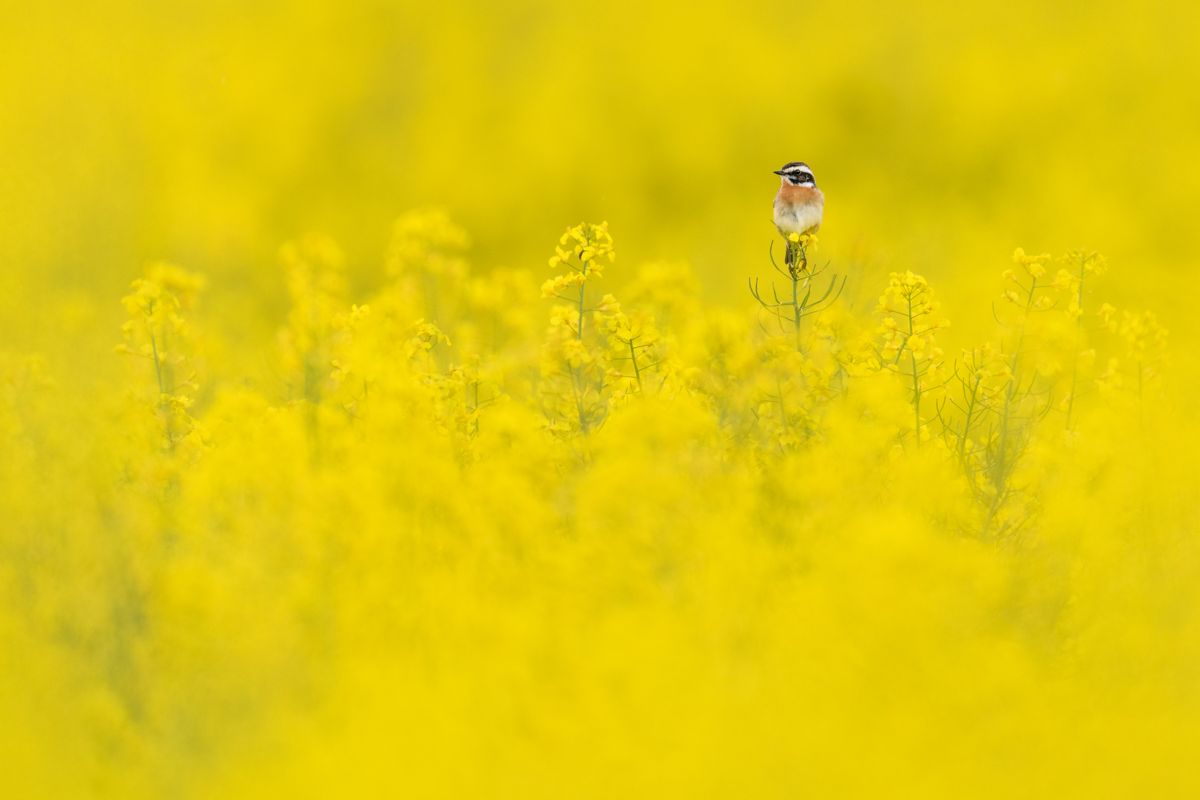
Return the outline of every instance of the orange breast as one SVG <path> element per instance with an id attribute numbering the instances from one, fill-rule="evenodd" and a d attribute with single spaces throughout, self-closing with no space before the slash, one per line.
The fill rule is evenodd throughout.
<path id="1" fill-rule="evenodd" d="M 792 233 L 804 234 L 818 230 L 821 224 L 823 215 L 823 194 L 817 189 L 813 187 L 784 185 L 780 189 L 774 202 L 774 223 L 785 236 Z"/>
<path id="2" fill-rule="evenodd" d="M 823 195 L 820 190 L 814 187 L 804 186 L 784 185 L 780 187 L 777 197 L 777 201 L 796 204 L 818 203 L 823 202 Z"/>

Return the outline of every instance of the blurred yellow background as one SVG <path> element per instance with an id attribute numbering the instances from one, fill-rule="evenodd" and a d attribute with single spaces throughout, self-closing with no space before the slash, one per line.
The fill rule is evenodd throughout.
<path id="1" fill-rule="evenodd" d="M 739 2 L 136 2 L 5 4 L 0 42 L 0 795 L 16 797 L 837 797 L 1195 797 L 1199 779 L 1188 763 L 1200 724 L 1200 559 L 1191 454 L 1200 444 L 1191 408 L 1200 338 L 1191 280 L 1200 248 L 1200 12 L 1193 3 Z M 757 327 L 746 278 L 767 275 L 775 168 L 807 160 L 827 198 L 818 257 L 849 278 L 843 297 L 792 339 Z M 566 226 L 607 219 L 619 258 L 583 281 L 580 252 L 608 248 L 605 228 L 576 229 L 579 252 L 546 266 Z M 983 387 L 990 427 L 956 415 L 941 358 Z M 633 329 L 655 331 L 656 389 L 619 372 Z M 595 306 L 575 317 L 538 297 L 537 285 L 558 271 Z M 889 329 L 874 306 L 882 291 L 893 312 L 917 290 L 928 331 Z M 1028 252 L 1100 251 L 1109 263 L 1017 256 Z M 1011 280 L 1036 288 L 992 316 Z"/>
<path id="2" fill-rule="evenodd" d="M 113 0 L 100 4 L 51 2 L 7 14 L 0 57 L 0 147 L 6 168 L 0 195 L 3 337 L 24 349 L 54 347 L 66 325 L 76 348 L 101 343 L 85 334 L 111 329 L 114 298 L 148 258 L 168 258 L 210 276 L 222 324 L 241 334 L 281 313 L 274 252 L 281 241 L 312 229 L 332 235 L 348 252 L 357 285 L 374 287 L 391 219 L 410 207 L 442 206 L 473 235 L 476 263 L 542 267 L 544 243 L 579 219 L 608 219 L 628 255 L 690 260 L 713 303 L 742 304 L 745 276 L 761 269 L 772 236 L 768 207 L 777 181 L 769 172 L 790 159 L 807 160 L 828 196 L 823 252 L 841 265 L 867 263 L 866 284 L 893 267 L 922 270 L 956 300 L 960 285 L 991 278 L 1015 246 L 1055 252 L 1079 246 L 1107 253 L 1132 304 L 1157 306 L 1176 333 L 1192 332 L 1190 317 L 1169 307 L 1197 252 L 1196 198 L 1200 192 L 1200 63 L 1196 9 L 1187 3 L 1148 4 L 769 2 L 666 4 L 627 2 L 272 2 L 148 3 Z"/>

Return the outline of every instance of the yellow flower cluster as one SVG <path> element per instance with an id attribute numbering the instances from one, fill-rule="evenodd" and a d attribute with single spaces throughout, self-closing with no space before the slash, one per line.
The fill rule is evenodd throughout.
<path id="1" fill-rule="evenodd" d="M 561 237 L 554 254 L 548 262 L 551 269 L 567 270 L 542 284 L 542 295 L 547 298 L 556 297 L 563 299 L 563 294 L 568 291 L 577 291 L 582 295 L 584 283 L 602 277 L 604 265 L 615 260 L 612 238 L 608 231 L 608 226 L 606 222 L 598 224 L 584 223 L 568 229 Z"/>
<path id="2" fill-rule="evenodd" d="M 0 678 L 21 684 L 112 796 L 324 794 L 346 788 L 345 766 L 366 759 L 353 791 L 464 797 L 518 794 L 535 771 L 553 796 L 692 796 L 721 785 L 720 794 L 837 794 L 865 753 L 917 780 L 931 768 L 964 763 L 957 781 L 993 780 L 1006 789 L 1056 768 L 1068 742 L 1105 743 L 1135 727 L 1185 744 L 1194 721 L 1173 700 L 1193 683 L 1194 591 L 1190 507 L 1169 501 L 1191 470 L 1153 457 L 1170 431 L 1143 410 L 1164 408 L 1166 334 L 1155 315 L 1087 305 L 1099 257 L 1070 253 L 1050 280 L 1047 257 L 1022 255 L 999 283 L 1016 298 L 996 312 L 992 342 L 943 353 L 950 331 L 928 279 L 911 271 L 892 272 L 872 313 L 838 297 L 839 277 L 779 270 L 783 290 L 756 287 L 756 313 L 705 308 L 687 264 L 657 261 L 632 271 L 619 298 L 593 290 L 615 253 L 607 225 L 575 225 L 560 240 L 541 300 L 529 271 L 473 269 L 465 235 L 443 215 L 420 211 L 396 223 L 384 284 L 356 298 L 341 248 L 326 236 L 305 236 L 281 248 L 278 282 L 289 298 L 261 375 L 215 374 L 206 354 L 228 352 L 217 337 L 199 337 L 201 280 L 179 268 L 153 264 L 125 299 L 124 345 L 136 370 L 96 394 L 109 422 L 88 422 L 97 440 L 69 435 L 88 419 L 44 360 L 0 358 L 0 481 L 8 485 L 3 630 L 26 664 L 0 660 Z M 850 794 L 889 794 L 864 778 Z M 1016 755 L 1034 765 L 1011 775 Z M 1068 749 L 1075 770 L 1092 764 Z M 381 769 L 403 759 L 403 775 Z"/>
<path id="3" fill-rule="evenodd" d="M 571 305 L 555 305 L 551 312 L 550 326 L 543 351 L 541 392 L 551 429 L 563 434 L 587 433 L 606 421 L 611 406 L 647 389 L 648 372 L 662 367 L 661 338 L 647 311 L 627 315 L 613 294 L 606 294 L 593 306 L 587 306 L 587 283 L 602 277 L 604 266 L 616 260 L 607 223 L 584 223 L 568 229 L 561 237 L 555 255 L 549 259 L 550 268 L 566 268 L 566 272 L 542 284 L 542 297 L 569 301 Z"/>
<path id="4" fill-rule="evenodd" d="M 928 438 L 927 422 L 928 402 L 923 413 L 922 402 L 942 386 L 943 351 L 936 343 L 937 332 L 949 326 L 948 320 L 937 316 L 939 306 L 925 278 L 910 271 L 890 274 L 888 286 L 880 297 L 876 309 L 883 319 L 877 333 L 879 338 L 877 364 L 884 369 L 903 376 L 910 388 L 910 399 L 913 406 L 914 420 L 913 432 L 919 441 Z"/>
<path id="5" fill-rule="evenodd" d="M 161 421 L 163 440 L 168 449 L 187 439 L 196 444 L 199 440 L 195 421 L 189 413 L 198 389 L 193 331 L 184 314 L 193 306 L 204 285 L 204 279 L 177 266 L 159 262 L 147 266 L 145 277 L 133 281 L 130 294 L 121 299 L 129 318 L 122 326 L 123 342 L 116 350 L 121 353 L 137 357 L 152 365 L 156 395 L 152 402 Z"/>

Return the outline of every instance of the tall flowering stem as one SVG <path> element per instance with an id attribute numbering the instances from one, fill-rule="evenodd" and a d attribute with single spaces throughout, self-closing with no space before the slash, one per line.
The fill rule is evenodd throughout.
<path id="1" fill-rule="evenodd" d="M 607 359 L 609 363 L 607 383 L 615 402 L 645 391 L 648 373 L 661 367 L 664 358 L 662 337 L 652 316 L 646 311 L 626 313 L 613 295 L 609 294 L 604 296 L 595 313 L 597 326 L 607 337 L 608 348 Z"/>
<path id="2" fill-rule="evenodd" d="M 827 271 L 827 267 L 812 268 L 809 261 L 809 253 L 817 247 L 817 237 L 813 234 L 793 234 L 787 238 L 785 266 L 781 267 L 776 261 L 772 252 L 770 258 L 772 267 L 790 283 L 790 292 L 781 297 L 774 283 L 770 287 L 771 294 L 770 299 L 765 295 L 758 279 L 750 279 L 748 283 L 751 294 L 761 307 L 767 311 L 775 321 L 782 333 L 790 327 L 797 352 L 803 350 L 802 327 L 803 320 L 827 308 L 837 300 L 845 286 L 845 277 L 832 274 L 821 294 L 815 294 L 813 281 Z"/>
<path id="3" fill-rule="evenodd" d="M 1003 277 L 1011 286 L 1003 292 L 1003 300 L 1015 314 L 1015 318 L 1004 324 L 1007 332 L 1005 349 L 1007 353 L 1006 365 L 1007 377 L 1000 400 L 993 438 L 987 452 L 987 470 L 991 500 L 987 528 L 991 525 L 1011 492 L 1013 474 L 1031 436 L 1033 424 L 1049 410 L 1050 404 L 1036 392 L 1037 370 L 1030 375 L 1025 363 L 1027 356 L 1027 343 L 1035 315 L 1050 311 L 1056 307 L 1054 282 L 1046 277 L 1046 264 L 1051 260 L 1049 255 L 1029 255 L 1019 247 L 1012 258 L 1016 268 L 1005 271 Z"/>
<path id="4" fill-rule="evenodd" d="M 955 363 L 949 383 L 955 385 L 938 404 L 937 415 L 941 423 L 944 441 L 954 454 L 977 500 L 987 507 L 991 505 L 994 495 L 990 480 L 990 460 L 996 440 L 996 424 L 1010 384 L 1009 360 L 1003 352 L 989 343 L 964 352 Z"/>
<path id="5" fill-rule="evenodd" d="M 939 306 L 925 278 L 910 271 L 890 274 L 888 286 L 880 298 L 876 311 L 883 316 L 879 330 L 880 344 L 879 362 L 884 368 L 904 377 L 909 384 L 915 440 L 919 443 L 923 437 L 926 421 L 922 408 L 923 400 L 931 390 L 944 386 L 940 373 L 943 363 L 943 353 L 936 343 L 936 332 L 949 326 L 949 322 L 937 316 Z"/>
<path id="6" fill-rule="evenodd" d="M 1065 426 L 1068 431 L 1072 429 L 1074 412 L 1079 391 L 1081 366 L 1094 359 L 1094 350 L 1081 349 L 1085 339 L 1083 329 L 1085 316 L 1084 311 L 1085 287 L 1088 277 L 1102 274 L 1106 268 L 1106 259 L 1096 252 L 1071 251 L 1062 259 L 1067 262 L 1067 268 L 1060 269 L 1055 280 L 1055 285 L 1070 292 L 1070 299 L 1067 309 L 1067 315 L 1075 320 L 1077 337 L 1076 352 L 1071 359 L 1072 365 L 1068 395 L 1066 399 L 1065 418 Z"/>
<path id="7" fill-rule="evenodd" d="M 178 442 L 192 432 L 195 426 L 189 411 L 195 400 L 197 385 L 193 360 L 194 338 L 185 315 L 194 303 L 204 284 L 202 277 L 167 263 L 156 263 L 149 266 L 144 277 L 133 281 L 130 293 L 122 299 L 129 318 L 122 327 L 123 341 L 117 351 L 145 359 L 153 365 L 156 393 L 155 408 L 163 424 L 164 439 L 167 449 L 173 449 Z"/>
<path id="8" fill-rule="evenodd" d="M 1167 329 L 1158 322 L 1157 315 L 1150 311 L 1135 312 L 1127 311 L 1118 312 L 1113 306 L 1104 303 L 1098 312 L 1103 328 L 1116 336 L 1123 346 L 1125 362 L 1132 365 L 1132 390 L 1140 423 L 1144 427 L 1145 402 L 1147 391 L 1160 377 L 1162 368 L 1166 361 L 1166 352 L 1169 335 Z M 1106 372 L 1098 378 L 1098 386 L 1109 395 L 1121 389 L 1126 379 L 1120 366 L 1121 358 L 1113 357 L 1108 360 Z"/>
<path id="9" fill-rule="evenodd" d="M 587 307 L 587 284 L 602 277 L 604 268 L 615 260 L 613 241 L 606 222 L 597 224 L 582 223 L 567 230 L 560 239 L 554 255 L 549 260 L 549 267 L 563 272 L 542 283 L 542 297 L 560 300 L 567 305 L 556 305 L 551 314 L 551 324 L 543 361 L 544 391 L 550 402 L 547 410 L 552 426 L 585 434 L 602 422 L 607 414 L 607 399 L 605 392 L 604 342 L 599 340 L 600 332 L 591 335 L 585 324 L 587 313 L 598 310 Z M 560 385 L 564 367 L 567 379 L 565 387 Z M 571 410 L 564 414 L 563 403 Z"/>

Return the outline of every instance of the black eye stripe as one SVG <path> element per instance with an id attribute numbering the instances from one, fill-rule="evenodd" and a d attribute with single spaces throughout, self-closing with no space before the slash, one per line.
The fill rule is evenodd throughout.
<path id="1" fill-rule="evenodd" d="M 777 173 L 784 176 L 788 183 L 795 186 L 804 185 L 810 185 L 815 186 L 815 178 L 809 167 L 804 162 L 790 162 L 782 167 Z"/>

